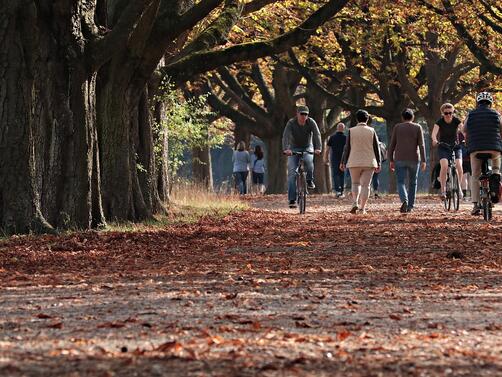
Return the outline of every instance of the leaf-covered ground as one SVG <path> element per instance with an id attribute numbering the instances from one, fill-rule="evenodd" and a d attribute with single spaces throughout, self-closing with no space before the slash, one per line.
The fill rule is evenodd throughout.
<path id="1" fill-rule="evenodd" d="M 448 376 L 502 376 L 502 212 L 498 207 L 491 225 L 468 215 L 469 207 L 463 204 L 460 213 L 445 213 L 435 198 L 421 197 L 415 213 L 400 215 L 396 197 L 371 202 L 367 216 L 348 215 L 350 202 L 327 196 L 313 197 L 305 217 L 285 208 L 285 196 L 248 199 L 253 209 L 219 218 L 204 218 L 195 223 L 137 232 L 88 232 L 63 236 L 15 237 L 0 242 L 0 375 L 19 376 L 142 376 L 146 375 L 231 376 Z"/>

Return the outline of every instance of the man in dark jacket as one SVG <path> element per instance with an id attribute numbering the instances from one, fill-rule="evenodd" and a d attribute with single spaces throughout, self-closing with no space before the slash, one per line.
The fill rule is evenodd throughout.
<path id="1" fill-rule="evenodd" d="M 346 136 L 344 133 L 345 129 L 345 125 L 342 123 L 338 123 L 336 133 L 330 136 L 327 142 L 327 146 L 325 156 L 325 161 L 328 162 L 328 148 L 329 150 L 329 161 L 331 165 L 331 172 L 333 192 L 335 192 L 337 197 L 344 197 L 344 180 L 345 172 L 339 169 L 341 161 L 342 156 L 346 141 Z"/>
<path id="2" fill-rule="evenodd" d="M 491 94 L 487 92 L 483 92 L 478 94 L 476 98 L 477 104 L 477 108 L 469 113 L 464 122 L 464 133 L 466 137 L 467 148 L 470 154 L 471 167 L 472 171 L 471 184 L 473 208 L 471 215 L 480 215 L 479 198 L 479 178 L 481 174 L 481 161 L 477 157 L 478 154 L 482 153 L 491 155 L 493 173 L 498 175 L 498 181 L 500 181 L 500 170 L 502 147 L 502 118 L 500 114 L 491 108 L 493 102 L 493 98 Z"/>

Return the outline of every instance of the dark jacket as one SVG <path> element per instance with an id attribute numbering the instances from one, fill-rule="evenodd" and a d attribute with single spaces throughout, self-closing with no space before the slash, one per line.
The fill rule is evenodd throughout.
<path id="1" fill-rule="evenodd" d="M 486 106 L 480 106 L 468 114 L 465 126 L 467 137 L 466 136 L 467 146 L 469 153 L 486 150 L 489 151 L 498 151 L 502 152 L 502 146 L 500 118 L 500 114 L 494 110 Z"/>
<path id="2" fill-rule="evenodd" d="M 347 137 L 343 132 L 337 132 L 330 136 L 326 145 L 330 147 L 330 157 L 332 162 L 339 162 L 341 161 Z"/>

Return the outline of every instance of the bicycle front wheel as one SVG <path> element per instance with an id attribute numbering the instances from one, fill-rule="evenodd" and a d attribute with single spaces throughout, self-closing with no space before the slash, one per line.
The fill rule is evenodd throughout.
<path id="1" fill-rule="evenodd" d="M 449 167 L 447 171 L 447 178 L 445 188 L 445 195 L 444 204 L 445 210 L 450 211 L 452 204 L 452 171 L 450 167 Z"/>
<path id="2" fill-rule="evenodd" d="M 306 210 L 306 194 L 307 190 L 306 183 L 306 177 L 305 173 L 302 173 L 298 175 L 297 180 L 297 199 L 299 211 L 300 214 L 304 214 Z"/>
<path id="3" fill-rule="evenodd" d="M 451 191 L 451 200 L 453 207 L 454 210 L 457 211 L 459 210 L 460 200 L 460 191 L 458 178 L 457 174 L 456 169 L 452 169 L 452 173 L 451 180 L 452 178 Z"/>

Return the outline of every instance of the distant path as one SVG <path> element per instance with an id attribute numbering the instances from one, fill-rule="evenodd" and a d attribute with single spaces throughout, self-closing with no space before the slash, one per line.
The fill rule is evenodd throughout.
<path id="1" fill-rule="evenodd" d="M 472 208 L 471 201 L 461 201 L 459 212 L 452 211 L 448 212 L 444 211 L 442 203 L 437 196 L 429 195 L 419 195 L 417 199 L 416 208 L 413 214 L 414 216 L 438 216 L 442 217 L 446 215 L 456 217 L 463 217 L 463 215 L 468 215 Z M 308 207 L 307 212 L 313 213 L 326 212 L 333 212 L 341 214 L 350 212 L 352 202 L 348 195 L 340 200 L 330 193 L 325 195 L 312 195 L 308 197 L 307 205 Z M 286 213 L 296 214 L 298 210 L 288 209 L 287 196 L 283 195 L 249 196 L 245 200 L 254 208 L 270 211 L 278 211 Z M 397 195 L 384 195 L 378 199 L 370 198 L 367 207 L 369 215 L 401 216 L 399 209 L 401 203 Z M 502 215 L 502 205 L 494 206 L 494 216 Z M 470 220 L 477 219 L 469 217 Z"/>
<path id="2" fill-rule="evenodd" d="M 63 236 L 15 237 L 0 244 L 0 375 L 17 376 L 257 376 L 502 376 L 502 215 L 497 207 L 495 222 L 488 224 L 467 214 L 471 206 L 463 203 L 460 213 L 445 213 L 436 198 L 420 198 L 416 213 L 400 215 L 396 196 L 370 202 L 367 216 L 348 215 L 350 200 L 337 201 L 331 196 L 313 196 L 305 217 L 285 207 L 285 195 L 245 199 L 253 208 L 218 219 L 205 218 L 198 223 L 137 232 L 90 232 Z"/>

